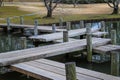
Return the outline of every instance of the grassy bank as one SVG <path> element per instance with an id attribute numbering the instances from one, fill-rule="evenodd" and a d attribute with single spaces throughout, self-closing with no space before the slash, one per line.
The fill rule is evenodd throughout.
<path id="1" fill-rule="evenodd" d="M 27 24 L 34 24 L 34 19 L 38 19 L 40 24 L 54 23 L 59 22 L 59 18 L 61 17 L 65 20 L 63 21 L 70 21 L 79 20 L 83 20 L 98 19 L 113 18 L 120 18 L 120 15 L 113 15 L 107 14 L 99 15 L 95 14 L 91 15 L 93 14 L 90 14 L 86 15 L 88 14 L 84 15 L 77 14 L 67 15 L 53 15 L 53 18 L 46 18 L 48 19 L 44 18 L 42 18 L 46 15 L 35 14 L 37 15 L 28 16 L 24 16 L 24 23 Z M 6 7 L 1 7 L 0 9 L 0 13 L 1 17 L 0 18 L 4 18 L 16 16 L 19 16 L 27 14 L 32 14 L 32 13 L 24 11 L 19 10 L 18 7 L 10 6 Z M 19 23 L 19 18 L 14 18 L 16 19 L 12 19 L 11 22 L 14 23 Z M 2 21 L 0 19 L 1 24 L 2 23 L 6 21 Z"/>

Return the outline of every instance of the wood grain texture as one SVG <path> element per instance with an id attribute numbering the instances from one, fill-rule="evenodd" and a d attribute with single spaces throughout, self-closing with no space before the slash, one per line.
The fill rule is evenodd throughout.
<path id="1" fill-rule="evenodd" d="M 66 80 L 65 69 L 65 64 L 58 62 L 50 60 L 44 59 L 38 59 L 40 60 L 36 60 L 28 62 L 21 63 L 10 66 L 11 69 L 18 72 L 29 75 L 33 77 L 38 79 L 49 80 L 49 79 L 56 80 Z M 120 78 L 118 77 L 116 77 L 102 73 L 94 71 L 93 71 L 86 69 L 78 67 L 76 67 L 76 71 L 77 77 L 78 80 L 119 80 Z"/>

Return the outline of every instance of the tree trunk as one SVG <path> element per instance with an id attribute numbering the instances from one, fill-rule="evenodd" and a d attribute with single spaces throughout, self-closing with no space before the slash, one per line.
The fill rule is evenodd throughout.
<path id="1" fill-rule="evenodd" d="M 51 10 L 47 10 L 47 16 L 45 17 L 52 17 L 52 10 L 50 9 Z"/>
<path id="2" fill-rule="evenodd" d="M 113 10 L 112 14 L 119 14 L 119 7 L 114 7 Z"/>

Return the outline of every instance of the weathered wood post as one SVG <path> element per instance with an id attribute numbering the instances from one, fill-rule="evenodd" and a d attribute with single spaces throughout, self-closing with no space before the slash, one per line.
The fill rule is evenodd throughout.
<path id="1" fill-rule="evenodd" d="M 63 27 L 63 19 L 64 18 L 60 17 L 59 22 L 59 26 L 62 27 Z"/>
<path id="2" fill-rule="evenodd" d="M 116 51 L 112 51 L 111 54 L 111 74 L 117 76 L 119 75 L 119 71 L 120 65 L 119 66 L 120 60 L 119 62 L 120 58 L 120 53 Z M 112 44 L 115 44 L 113 45 L 117 44 L 117 40 L 116 42 L 117 39 L 116 34 L 116 30 L 112 30 L 111 33 L 111 40 Z"/>
<path id="3" fill-rule="evenodd" d="M 86 34 L 87 44 L 87 58 L 88 62 L 92 62 L 92 41 L 91 28 L 91 23 L 88 23 L 88 26 L 86 26 L 86 32 L 87 36 Z"/>
<path id="4" fill-rule="evenodd" d="M 117 43 L 116 39 L 117 40 L 116 34 L 116 30 L 111 30 L 111 40 L 112 44 L 116 44 Z"/>
<path id="5" fill-rule="evenodd" d="M 71 22 L 66 22 L 66 28 L 68 31 L 71 30 Z"/>
<path id="6" fill-rule="evenodd" d="M 63 42 L 68 42 L 69 41 L 68 38 L 69 38 L 68 35 L 68 31 L 66 30 L 67 31 L 63 31 Z"/>
<path id="7" fill-rule="evenodd" d="M 34 35 L 37 36 L 38 34 L 38 20 L 35 20 L 34 23 Z"/>
<path id="8" fill-rule="evenodd" d="M 119 76 L 119 75 L 120 71 L 119 73 L 120 69 L 120 52 L 116 51 L 112 51 L 111 54 L 111 74 L 115 76 Z"/>
<path id="9" fill-rule="evenodd" d="M 76 66 L 75 62 L 68 62 L 70 63 L 65 63 L 66 76 L 66 80 L 77 80 L 76 73 Z"/>
<path id="10" fill-rule="evenodd" d="M 21 47 L 22 49 L 26 49 L 27 47 L 27 42 L 26 37 L 21 37 Z"/>
<path id="11" fill-rule="evenodd" d="M 20 16 L 20 24 L 23 25 L 24 24 L 24 20 L 23 16 Z"/>
<path id="12" fill-rule="evenodd" d="M 10 18 L 8 16 L 7 21 L 7 30 L 9 33 L 11 29 L 10 26 Z"/>
<path id="13" fill-rule="evenodd" d="M 85 27 L 84 22 L 85 21 L 80 21 L 80 28 L 84 28 Z"/>
<path id="14" fill-rule="evenodd" d="M 52 32 L 55 33 L 56 31 L 56 24 L 53 24 L 52 27 Z"/>

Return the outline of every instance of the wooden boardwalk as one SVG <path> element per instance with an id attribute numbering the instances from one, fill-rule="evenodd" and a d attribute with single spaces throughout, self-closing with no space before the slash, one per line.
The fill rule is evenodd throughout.
<path id="1" fill-rule="evenodd" d="M 66 80 L 65 67 L 66 66 L 62 63 L 50 60 L 44 59 L 39 59 L 41 60 L 36 60 L 28 62 L 22 63 L 17 64 L 10 66 L 10 70 L 11 69 L 14 71 L 16 71 L 30 76 L 38 79 L 45 80 Z M 80 80 L 120 80 L 120 78 L 118 77 L 114 77 L 116 76 L 109 75 L 102 73 L 94 71 L 88 70 L 89 69 L 85 69 L 78 67 L 76 67 L 77 79 Z"/>
<path id="2" fill-rule="evenodd" d="M 52 41 L 60 39 L 64 38 L 63 37 L 63 32 L 59 32 L 55 33 L 47 34 L 34 36 L 28 37 L 33 40 L 37 40 L 45 42 Z M 68 37 L 73 37 L 86 34 L 86 28 L 81 28 L 83 29 L 76 29 L 68 31 Z M 91 32 L 95 32 L 99 30 L 100 29 L 92 29 Z"/>
<path id="3" fill-rule="evenodd" d="M 56 44 L 45 46 L 34 48 L 26 49 L 22 50 L 14 51 L 3 53 L 0 54 L 0 66 L 5 66 L 18 63 L 23 62 L 25 62 L 37 59 L 44 58 L 57 55 L 63 54 L 76 51 L 86 49 L 86 44 L 87 46 L 86 39 L 81 39 L 83 40 L 69 42 Z M 92 43 L 93 47 L 98 46 L 104 45 L 109 43 L 110 41 L 110 39 L 96 38 L 92 38 Z"/>
<path id="4" fill-rule="evenodd" d="M 10 27 L 13 28 L 17 28 L 30 29 L 31 30 L 32 29 L 33 30 L 34 29 L 34 25 L 26 25 L 14 24 L 10 24 Z M 52 27 L 53 26 L 39 26 L 37 27 L 40 32 L 53 32 Z M 7 28 L 7 24 L 0 24 L 0 28 Z M 56 29 L 56 32 L 60 32 L 66 30 L 64 29 Z"/>

